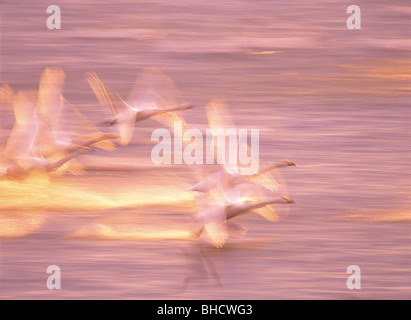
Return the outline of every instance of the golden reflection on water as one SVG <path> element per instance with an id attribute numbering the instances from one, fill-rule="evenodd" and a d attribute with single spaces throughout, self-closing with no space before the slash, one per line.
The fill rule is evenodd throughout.
<path id="1" fill-rule="evenodd" d="M 0 238 L 14 238 L 23 237 L 30 233 L 35 231 L 43 222 L 45 218 L 44 214 L 30 212 L 24 213 L 13 212 L 6 214 L 1 214 L 0 219 L 0 226 L 1 224 L 0 233 Z"/>

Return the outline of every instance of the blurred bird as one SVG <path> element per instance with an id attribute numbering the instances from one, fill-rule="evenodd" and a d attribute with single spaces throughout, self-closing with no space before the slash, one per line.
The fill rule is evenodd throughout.
<path id="1" fill-rule="evenodd" d="M 294 201 L 287 197 L 275 198 L 267 199 L 263 201 L 249 200 L 244 201 L 239 199 L 235 202 L 231 201 L 227 201 L 223 203 L 213 203 L 213 201 L 208 200 L 206 205 L 200 208 L 197 218 L 201 225 L 200 230 L 196 232 L 196 236 L 200 236 L 205 232 L 208 239 L 215 247 L 220 248 L 224 245 L 228 237 L 228 230 L 227 221 L 236 217 L 242 214 L 262 208 L 271 204 L 287 204 L 294 203 Z"/>
<path id="2" fill-rule="evenodd" d="M 65 75 L 64 71 L 58 68 L 46 68 L 40 78 L 37 107 L 36 108 L 36 113 L 39 120 L 39 139 L 40 153 L 45 157 L 70 153 L 75 151 L 83 147 L 91 146 L 91 145 L 105 149 L 112 149 L 109 144 L 97 144 L 101 141 L 118 138 L 116 134 L 98 132 L 90 123 L 86 123 L 79 113 L 77 109 L 73 106 L 63 97 L 62 92 L 64 84 Z M 73 123 L 75 120 L 81 123 L 83 128 L 90 131 L 86 133 L 74 132 L 68 128 L 70 119 Z"/>
<path id="3" fill-rule="evenodd" d="M 285 160 L 262 169 L 257 174 L 251 175 L 240 175 L 237 171 L 229 172 L 225 170 L 221 170 L 207 177 L 201 181 L 189 188 L 190 191 L 194 191 L 206 193 L 218 187 L 219 184 L 223 185 L 226 190 L 231 188 L 238 184 L 243 183 L 247 181 L 251 181 L 256 178 L 262 176 L 270 171 L 283 167 L 291 166 L 295 166 L 295 164 L 288 160 Z"/>
<path id="4" fill-rule="evenodd" d="M 0 173 L 0 177 L 13 179 L 18 178 L 23 178 L 34 171 L 49 172 L 56 170 L 70 160 L 80 155 L 91 151 L 93 149 L 81 147 L 77 150 L 55 161 L 50 161 L 42 157 L 38 143 L 39 139 L 38 132 L 39 125 L 36 110 L 36 100 L 37 96 L 36 92 L 30 91 L 19 91 L 17 95 L 14 97 L 13 106 L 15 117 L 15 123 L 8 140 L 4 153 L 1 158 L 2 162 L 5 166 L 4 172 Z"/>
<path id="5" fill-rule="evenodd" d="M 107 126 L 114 126 L 117 128 L 121 144 L 125 145 L 129 144 L 133 135 L 135 123 L 154 117 L 161 122 L 165 122 L 170 126 L 177 120 L 184 122 L 182 117 L 175 112 L 192 108 L 192 105 L 185 103 L 174 103 L 172 102 L 178 94 L 178 90 L 170 78 L 158 70 L 154 69 L 146 69 L 139 78 L 132 89 L 126 102 L 116 92 L 112 91 L 105 86 L 99 78 L 96 73 L 91 72 L 86 74 L 86 78 L 100 103 L 110 111 L 111 117 L 100 124 Z M 158 118 L 157 116 L 169 114 L 168 118 Z"/>
<path id="6" fill-rule="evenodd" d="M 233 199 L 239 199 L 238 186 L 245 183 L 252 182 L 261 186 L 271 191 L 278 191 L 278 184 L 269 172 L 279 168 L 293 166 L 296 164 L 288 160 L 283 161 L 267 166 L 259 170 L 256 174 L 250 175 L 241 175 L 239 163 L 235 163 L 226 161 L 222 164 L 222 169 L 214 173 L 192 186 L 189 190 L 201 193 L 206 193 L 216 188 L 221 187 L 226 197 Z M 208 121 L 211 129 L 215 136 L 214 141 L 219 138 L 216 133 L 218 128 L 227 130 L 230 128 L 235 128 L 230 114 L 226 108 L 225 103 L 221 101 L 213 100 L 206 107 Z M 224 144 L 223 149 L 213 153 L 216 158 L 217 152 L 227 153 L 228 149 Z M 246 144 L 247 153 L 253 154 L 248 150 L 250 149 Z M 225 160 L 230 156 L 227 154 Z M 217 148 L 219 146 L 210 146 Z"/>
<path id="7" fill-rule="evenodd" d="M 192 186 L 189 190 L 197 193 L 197 200 L 199 207 L 198 220 L 202 226 L 197 234 L 201 235 L 204 231 L 213 245 L 220 247 L 224 244 L 228 236 L 227 229 L 227 220 L 250 211 L 255 212 L 271 222 L 278 220 L 279 216 L 276 206 L 294 202 L 287 197 L 282 196 L 280 183 L 272 175 L 272 171 L 282 167 L 295 166 L 293 162 L 286 160 L 264 167 L 252 175 L 242 175 L 239 162 L 227 161 L 221 164 L 222 169 L 214 173 Z M 208 121 L 214 135 L 214 140 L 226 137 L 218 137 L 219 132 L 223 133 L 236 128 L 223 101 L 213 100 L 206 107 Z M 226 154 L 225 160 L 229 155 L 226 146 L 211 145 L 211 148 L 222 148 L 213 153 L 215 157 L 219 152 Z M 248 145 L 240 147 L 245 147 L 249 150 Z M 216 129 L 224 129 L 219 131 Z"/>

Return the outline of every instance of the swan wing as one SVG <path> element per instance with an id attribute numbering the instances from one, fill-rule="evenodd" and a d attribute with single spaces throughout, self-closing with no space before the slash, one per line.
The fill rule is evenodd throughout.
<path id="1" fill-rule="evenodd" d="M 222 247 L 228 237 L 228 233 L 226 221 L 225 210 L 225 205 L 213 205 L 215 206 L 210 206 L 200 211 L 199 216 L 203 224 L 207 239 L 211 244 L 217 247 Z"/>
<path id="2" fill-rule="evenodd" d="M 213 142 L 210 147 L 215 150 L 207 150 L 207 152 L 214 152 L 215 163 L 222 165 L 225 171 L 230 174 L 234 174 L 238 173 L 237 162 L 237 156 L 231 160 L 230 155 L 230 150 L 238 152 L 229 146 L 235 139 L 235 146 L 237 146 L 237 130 L 230 113 L 226 106 L 225 102 L 218 100 L 214 100 L 206 105 L 206 110 L 208 122 L 213 135 Z M 228 144 L 227 143 L 227 137 L 229 137 Z"/>
<path id="3" fill-rule="evenodd" d="M 86 79 L 91 87 L 101 105 L 107 109 L 111 113 L 112 117 L 116 117 L 119 114 L 132 107 L 124 101 L 119 95 L 119 94 L 107 88 L 95 72 L 89 72 L 85 74 Z"/>
<path id="4" fill-rule="evenodd" d="M 171 78 L 157 68 L 146 68 L 141 73 L 135 83 L 127 99 L 130 105 L 131 105 L 139 110 L 152 109 L 156 109 L 160 111 L 165 111 L 168 107 L 173 106 L 183 105 L 185 101 L 180 90 Z M 184 132 L 190 128 L 179 110 L 170 112 L 160 114 L 153 117 L 154 120 L 171 128 L 173 128 L 175 122 L 178 121 L 182 123 L 182 131 Z"/>

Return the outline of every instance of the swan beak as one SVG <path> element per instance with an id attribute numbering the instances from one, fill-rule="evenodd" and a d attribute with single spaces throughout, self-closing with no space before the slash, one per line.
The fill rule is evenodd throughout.
<path id="1" fill-rule="evenodd" d="M 291 199 L 290 198 L 285 196 L 284 199 L 287 203 L 295 203 L 295 201 Z"/>

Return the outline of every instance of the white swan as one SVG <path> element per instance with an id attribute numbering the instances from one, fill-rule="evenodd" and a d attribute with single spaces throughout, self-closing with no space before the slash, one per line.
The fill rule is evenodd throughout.
<path id="1" fill-rule="evenodd" d="M 241 175 L 238 173 L 232 172 L 228 172 L 225 170 L 221 170 L 213 174 L 189 188 L 190 191 L 193 191 L 205 193 L 210 191 L 216 188 L 220 185 L 223 185 L 224 189 L 227 190 L 242 182 L 251 181 L 256 178 L 263 175 L 270 171 L 283 167 L 292 166 L 296 164 L 288 160 L 283 160 L 283 161 L 264 168 L 260 170 L 257 174 L 253 175 Z"/>
<path id="2" fill-rule="evenodd" d="M 202 193 L 206 193 L 218 187 L 222 187 L 228 198 L 238 198 L 238 196 L 236 188 L 239 184 L 255 180 L 255 181 L 261 178 L 267 180 L 273 180 L 269 173 L 271 171 L 282 167 L 295 166 L 295 163 L 288 160 L 284 160 L 282 161 L 263 168 L 253 175 L 241 175 L 238 165 L 225 161 L 227 162 L 222 165 L 223 169 L 213 174 L 189 188 L 190 191 L 194 191 Z M 220 129 L 226 130 L 231 128 L 235 128 L 231 115 L 228 111 L 224 102 L 216 100 L 212 100 L 206 107 L 207 116 L 209 125 L 213 132 L 216 140 L 219 138 L 216 133 Z M 224 150 L 216 150 L 227 154 L 227 149 L 223 144 Z M 213 155 L 217 155 L 215 151 Z M 229 155 L 226 155 L 226 160 Z"/>
<path id="3" fill-rule="evenodd" d="M 192 186 L 189 190 L 197 192 L 197 200 L 199 205 L 198 220 L 202 226 L 196 235 L 206 234 L 210 242 L 217 247 L 221 247 L 225 242 L 228 236 L 227 227 L 227 221 L 241 214 L 251 211 L 253 211 L 270 221 L 276 221 L 279 217 L 276 209 L 270 205 L 277 204 L 288 204 L 293 202 L 289 197 L 273 196 L 282 194 L 279 185 L 271 175 L 271 170 L 296 165 L 287 159 L 282 161 L 263 168 L 253 175 L 241 175 L 239 168 L 236 163 L 222 163 L 222 169 L 203 180 Z M 226 129 L 235 128 L 231 116 L 227 110 L 224 103 L 220 101 L 212 101 L 206 107 L 208 121 L 214 135 L 218 135 L 218 129 Z M 223 152 L 227 152 L 227 150 L 217 150 Z M 251 201 L 243 200 L 247 198 L 251 199 Z"/>
<path id="4" fill-rule="evenodd" d="M 134 131 L 135 123 L 150 118 L 171 113 L 175 115 L 171 117 L 171 121 L 178 120 L 182 121 L 182 117 L 175 114 L 175 112 L 192 108 L 192 105 L 185 103 L 177 104 L 169 102 L 177 90 L 171 80 L 158 70 L 150 70 L 144 72 L 131 91 L 127 102 L 122 99 L 116 92 L 112 91 L 105 86 L 96 74 L 91 72 L 86 74 L 86 78 L 100 103 L 109 110 L 111 114 L 111 118 L 100 123 L 107 126 L 116 126 L 122 146 L 130 143 Z M 159 90 L 167 92 L 159 94 Z M 170 125 L 170 121 L 165 120 Z"/>
<path id="5" fill-rule="evenodd" d="M 65 78 L 65 74 L 63 70 L 58 68 L 46 68 L 41 75 L 39 85 L 38 97 L 36 109 L 36 114 L 38 118 L 38 143 L 42 157 L 50 157 L 56 154 L 65 156 L 82 148 L 93 145 L 99 147 L 98 142 L 118 138 L 119 135 L 96 132 L 82 135 L 70 133 L 68 128 L 63 128 L 63 122 L 68 122 L 70 117 L 67 116 L 68 109 L 74 109 L 75 116 L 79 116 L 79 112 L 63 97 L 62 92 Z M 90 129 L 94 129 L 91 125 L 83 122 L 83 127 Z M 84 119 L 78 119 L 79 121 Z"/>
<path id="6" fill-rule="evenodd" d="M 266 206 L 272 204 L 287 204 L 294 203 L 294 201 L 287 197 L 282 197 L 278 198 L 269 199 L 262 201 L 249 201 L 227 202 L 220 204 L 213 205 L 200 209 L 198 216 L 198 220 L 202 226 L 201 226 L 199 231 L 195 235 L 200 236 L 205 232 L 212 245 L 216 246 L 217 248 L 221 248 L 225 243 L 228 237 L 228 232 L 227 221 L 240 215 Z"/>

